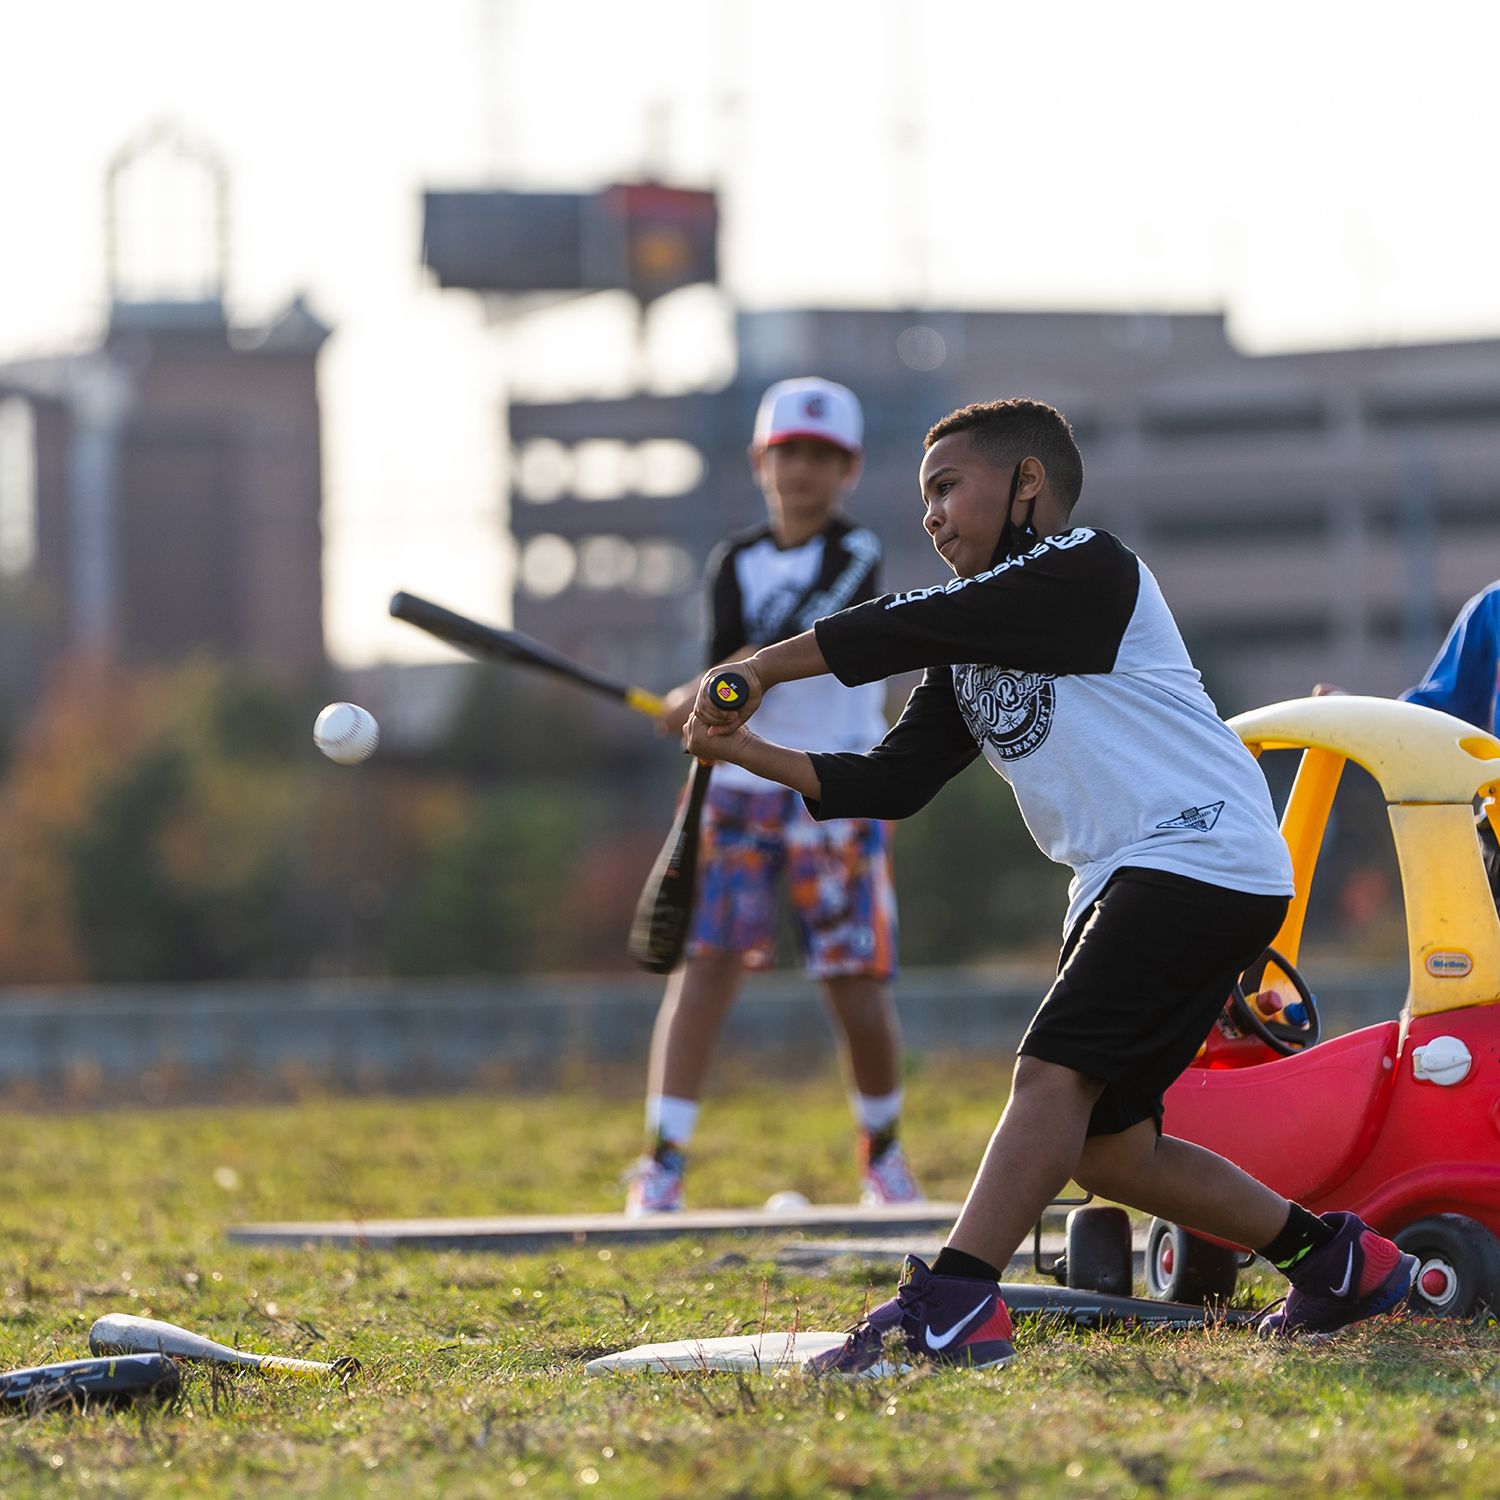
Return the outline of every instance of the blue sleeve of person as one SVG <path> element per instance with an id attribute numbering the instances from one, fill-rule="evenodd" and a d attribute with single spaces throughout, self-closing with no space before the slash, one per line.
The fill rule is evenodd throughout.
<path id="1" fill-rule="evenodd" d="M 1500 580 L 1469 600 L 1453 624 L 1437 656 L 1421 682 L 1401 695 L 1403 700 L 1445 711 L 1493 733 L 1497 731 L 1497 692 L 1500 688 Z"/>

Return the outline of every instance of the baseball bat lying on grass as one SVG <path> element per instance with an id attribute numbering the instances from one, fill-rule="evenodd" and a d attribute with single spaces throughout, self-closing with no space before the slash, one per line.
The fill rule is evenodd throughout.
<path id="1" fill-rule="evenodd" d="M 96 1354 L 123 1352 L 148 1352 L 251 1368 L 266 1374 L 282 1374 L 305 1379 L 317 1379 L 331 1375 L 343 1380 L 359 1372 L 359 1361 L 349 1356 L 329 1362 L 251 1353 L 234 1349 L 166 1321 L 125 1314 L 111 1314 L 97 1319 L 89 1332 L 89 1348 Z"/>
<path id="2" fill-rule="evenodd" d="M 0 1373 L 0 1406 L 37 1412 L 69 1406 L 120 1405 L 146 1397 L 163 1403 L 178 1394 L 181 1376 L 174 1361 L 164 1354 L 152 1353 L 103 1358 L 80 1359 Z"/>

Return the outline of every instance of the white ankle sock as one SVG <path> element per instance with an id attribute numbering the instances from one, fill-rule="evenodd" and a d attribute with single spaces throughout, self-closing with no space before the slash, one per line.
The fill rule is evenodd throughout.
<path id="1" fill-rule="evenodd" d="M 904 1102 L 904 1089 L 899 1088 L 888 1094 L 875 1096 L 858 1093 L 851 1094 L 851 1107 L 857 1121 L 864 1130 L 877 1132 L 888 1129 L 899 1120 Z"/>
<path id="2" fill-rule="evenodd" d="M 670 1096 L 648 1095 L 646 1106 L 646 1128 L 648 1137 L 665 1139 L 678 1146 L 687 1146 L 693 1134 L 700 1106 L 698 1101 Z"/>

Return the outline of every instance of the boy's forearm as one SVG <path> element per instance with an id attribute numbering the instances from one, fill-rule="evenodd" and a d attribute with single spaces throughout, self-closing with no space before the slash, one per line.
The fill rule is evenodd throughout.
<path id="1" fill-rule="evenodd" d="M 821 800 L 822 788 L 808 754 L 756 738 L 752 738 L 734 757 L 734 763 L 755 774 L 776 782 L 814 800 Z"/>
<path id="2" fill-rule="evenodd" d="M 813 629 L 801 634 L 759 649 L 749 659 L 765 689 L 784 682 L 803 679 L 827 674 L 830 669 Z"/>

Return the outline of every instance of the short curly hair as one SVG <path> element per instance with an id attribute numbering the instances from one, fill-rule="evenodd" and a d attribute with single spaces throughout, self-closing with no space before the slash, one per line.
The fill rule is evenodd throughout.
<path id="1" fill-rule="evenodd" d="M 1053 495 L 1070 512 L 1081 494 L 1084 464 L 1068 419 L 1057 409 L 1041 401 L 1021 397 L 966 405 L 944 416 L 927 431 L 924 440 L 924 451 L 946 436 L 967 432 L 976 451 L 994 467 L 1009 467 L 1032 455 L 1042 463 Z"/>

